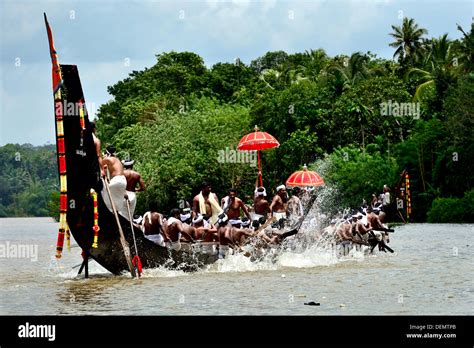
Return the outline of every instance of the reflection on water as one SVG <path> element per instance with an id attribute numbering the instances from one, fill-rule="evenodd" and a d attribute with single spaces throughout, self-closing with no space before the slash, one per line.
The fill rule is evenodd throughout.
<path id="1" fill-rule="evenodd" d="M 440 225 L 420 224 L 400 226 L 392 236 L 390 245 L 396 254 L 379 254 L 368 256 L 357 252 L 339 259 L 330 251 L 314 244 L 305 249 L 286 251 L 254 263 L 242 255 L 231 256 L 195 273 L 187 273 L 159 268 L 145 271 L 141 280 L 131 279 L 128 275 L 114 276 L 93 261 L 89 264 L 90 280 L 77 275 L 78 268 L 71 268 L 81 262 L 80 250 L 76 248 L 64 252 L 61 260 L 56 263 L 50 259 L 54 254 L 57 225 L 49 219 L 38 218 L 0 219 L 0 242 L 38 244 L 38 259 L 35 263 L 28 259 L 0 258 L 0 314 L 125 315 L 277 315 L 347 315 L 380 314 L 384 315 L 447 314 L 473 314 L 474 302 L 472 261 L 474 225 Z M 303 306 L 308 301 L 320 302 L 321 306 Z"/>

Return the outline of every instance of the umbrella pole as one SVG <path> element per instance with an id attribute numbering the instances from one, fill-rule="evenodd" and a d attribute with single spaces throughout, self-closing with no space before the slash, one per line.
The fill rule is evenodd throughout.
<path id="1" fill-rule="evenodd" d="M 259 174 L 260 186 L 263 187 L 262 169 L 261 166 L 261 157 L 259 149 L 257 152 L 258 154 L 258 160 Z"/>

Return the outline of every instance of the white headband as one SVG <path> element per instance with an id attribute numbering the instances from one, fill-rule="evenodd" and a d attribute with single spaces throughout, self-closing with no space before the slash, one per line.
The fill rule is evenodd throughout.
<path id="1" fill-rule="evenodd" d="M 283 189 L 286 189 L 285 185 L 281 184 L 283 185 L 278 186 L 276 189 L 277 192 Z"/>
<path id="2" fill-rule="evenodd" d="M 191 213 L 187 213 L 189 214 L 180 214 L 180 218 L 182 222 L 183 220 L 183 222 L 189 219 L 190 217 L 191 219 Z"/>

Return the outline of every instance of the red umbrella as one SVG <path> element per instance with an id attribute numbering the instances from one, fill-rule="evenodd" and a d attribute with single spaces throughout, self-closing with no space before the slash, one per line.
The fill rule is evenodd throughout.
<path id="1" fill-rule="evenodd" d="M 302 171 L 297 171 L 290 175 L 286 182 L 286 186 L 297 186 L 301 187 L 310 186 L 320 186 L 324 185 L 324 181 L 316 172 L 312 171 L 308 171 L 307 167 L 305 164 Z"/>
<path id="2" fill-rule="evenodd" d="M 260 151 L 267 149 L 278 147 L 280 146 L 279 142 L 271 135 L 265 132 L 258 131 L 258 127 L 255 125 L 255 131 L 246 135 L 241 139 L 237 148 L 241 151 L 250 150 L 257 151 L 258 155 L 258 164 L 259 170 L 260 186 L 263 186 L 263 180 L 261 174 L 261 166 Z"/>

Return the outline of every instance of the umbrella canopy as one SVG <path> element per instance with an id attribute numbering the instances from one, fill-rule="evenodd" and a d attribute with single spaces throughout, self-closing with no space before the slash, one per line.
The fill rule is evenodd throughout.
<path id="1" fill-rule="evenodd" d="M 316 172 L 312 171 L 308 171 L 307 167 L 305 164 L 302 171 L 297 171 L 290 175 L 286 182 L 286 186 L 290 186 L 294 187 L 297 186 L 301 187 L 314 186 L 320 186 L 324 185 L 324 181 Z"/>
<path id="2" fill-rule="evenodd" d="M 268 133 L 259 131 L 257 126 L 255 126 L 255 131 L 244 136 L 242 138 L 239 143 L 237 148 L 241 151 L 246 150 L 255 150 L 259 151 L 272 148 L 279 147 L 280 145 L 278 141 L 274 137 Z"/>
<path id="3" fill-rule="evenodd" d="M 281 146 L 280 145 L 279 142 L 271 135 L 265 132 L 258 131 L 258 127 L 255 125 L 255 131 L 246 135 L 242 137 L 237 147 L 238 150 L 243 151 L 248 150 L 252 151 L 257 151 L 258 156 L 258 160 L 259 176 L 260 186 L 263 186 L 263 181 L 261 173 L 262 169 L 261 164 L 260 151 Z"/>

